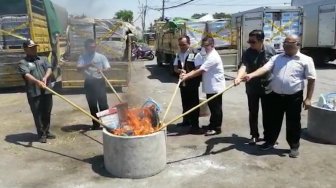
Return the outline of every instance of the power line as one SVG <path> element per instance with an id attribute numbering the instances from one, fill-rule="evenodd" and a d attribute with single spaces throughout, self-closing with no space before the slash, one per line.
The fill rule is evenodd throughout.
<path id="1" fill-rule="evenodd" d="M 186 5 L 187 4 L 194 1 L 195 0 L 190 0 L 186 2 L 178 4 L 179 5 L 169 6 L 171 7 L 167 7 L 163 6 L 166 4 L 164 4 L 166 0 L 163 0 L 163 4 L 162 8 L 157 8 L 149 7 L 149 9 L 155 10 L 159 11 L 164 10 L 175 8 Z"/>
<path id="2" fill-rule="evenodd" d="M 290 3 L 272 3 L 264 4 L 266 3 L 262 4 L 245 4 L 247 3 L 241 4 L 211 4 L 199 3 L 195 4 L 197 3 L 193 4 L 189 4 L 189 5 L 198 6 L 263 6 L 278 5 L 286 5 Z"/>

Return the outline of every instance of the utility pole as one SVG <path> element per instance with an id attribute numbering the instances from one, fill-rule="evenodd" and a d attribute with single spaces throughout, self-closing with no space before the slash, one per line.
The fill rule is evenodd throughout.
<path id="1" fill-rule="evenodd" d="M 147 0 L 146 1 L 146 3 L 143 10 L 143 30 L 144 32 L 146 30 L 145 25 L 146 27 L 146 22 L 147 8 L 148 8 L 147 4 Z"/>
<path id="2" fill-rule="evenodd" d="M 164 21 L 164 17 L 165 5 L 165 1 L 167 0 L 162 0 L 162 19 L 161 17 L 162 21 Z"/>

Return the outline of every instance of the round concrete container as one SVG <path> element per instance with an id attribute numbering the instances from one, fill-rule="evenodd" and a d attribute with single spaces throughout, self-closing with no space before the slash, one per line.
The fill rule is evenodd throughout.
<path id="1" fill-rule="evenodd" d="M 160 131 L 149 135 L 139 136 L 120 136 L 114 135 L 110 133 L 104 129 L 103 131 L 104 161 L 105 167 L 109 173 L 110 173 L 114 176 L 121 178 L 143 178 L 155 175 L 162 171 L 166 165 L 166 131 Z"/>
<path id="2" fill-rule="evenodd" d="M 307 130 L 309 135 L 322 141 L 324 141 L 332 144 L 336 144 L 336 135 L 335 137 L 336 131 L 336 111 L 333 111 L 326 109 L 321 108 L 316 105 L 314 102 L 308 112 L 308 121 Z"/>

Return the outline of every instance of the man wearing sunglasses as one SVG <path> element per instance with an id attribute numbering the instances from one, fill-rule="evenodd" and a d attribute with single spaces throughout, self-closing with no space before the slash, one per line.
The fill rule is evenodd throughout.
<path id="1" fill-rule="evenodd" d="M 180 51 L 176 56 L 174 63 L 174 70 L 177 74 L 181 75 L 183 73 L 188 73 L 199 68 L 200 64 L 196 64 L 195 57 L 198 52 L 190 47 L 190 40 L 189 36 L 185 35 L 178 39 L 178 43 Z M 201 76 L 198 76 L 186 81 L 185 81 L 180 84 L 180 89 L 183 112 L 184 113 L 186 112 L 195 106 L 199 105 L 199 87 L 201 79 Z M 199 107 L 198 109 L 183 117 L 183 122 L 177 125 L 182 126 L 191 126 L 189 133 L 192 134 L 203 134 L 202 130 L 199 126 Z"/>
<path id="2" fill-rule="evenodd" d="M 270 94 L 270 98 L 272 105 L 271 113 L 269 113 L 272 122 L 269 129 L 268 135 L 265 139 L 265 143 L 260 148 L 264 150 L 272 149 L 274 144 L 278 137 L 280 132 L 284 114 L 286 114 L 286 138 L 290 148 L 289 157 L 295 158 L 298 157 L 299 153 L 301 126 L 301 113 L 302 103 L 305 110 L 307 110 L 311 105 L 311 100 L 315 85 L 316 73 L 312 58 L 300 53 L 299 37 L 295 35 L 290 35 L 285 38 L 283 45 L 284 53 L 272 57 L 265 65 L 254 72 L 246 75 L 245 77 L 246 81 L 249 81 L 256 77 L 266 74 L 267 72 L 271 72 L 273 76 L 270 85 L 272 92 Z M 308 80 L 306 97 L 303 101 L 303 92 L 305 85 L 305 80 Z"/>
<path id="3" fill-rule="evenodd" d="M 195 64 L 201 64 L 200 68 L 192 71 L 188 73 L 182 73 L 181 76 L 182 81 L 186 81 L 191 79 L 202 75 L 202 89 L 204 93 L 206 93 L 207 98 L 209 98 L 216 94 L 224 91 L 225 87 L 225 81 L 223 64 L 220 56 L 214 47 L 214 39 L 211 37 L 206 37 L 202 39 L 202 47 L 201 52 L 196 55 L 195 60 Z M 208 102 L 209 109 L 211 114 L 210 119 L 210 124 L 206 128 L 207 130 L 205 134 L 207 136 L 215 135 L 221 133 L 221 129 L 223 116 L 222 105 L 222 95 L 220 95 Z"/>
<path id="4" fill-rule="evenodd" d="M 254 145 L 261 140 L 258 129 L 258 121 L 259 101 L 261 101 L 262 118 L 263 122 L 264 133 L 264 137 L 266 136 L 265 133 L 267 129 L 267 118 L 270 118 L 267 114 L 267 96 L 266 94 L 270 92 L 267 88 L 269 81 L 270 76 L 269 74 L 261 77 L 254 78 L 250 81 L 246 83 L 246 91 L 248 102 L 249 115 L 250 135 L 252 136 L 249 142 L 250 145 Z M 251 46 L 243 53 L 241 65 L 234 83 L 236 86 L 239 85 L 245 75 L 253 72 L 264 65 L 272 56 L 276 55 L 276 51 L 272 46 L 264 44 L 264 32 L 261 30 L 254 30 L 249 33 L 249 40 L 247 41 Z"/>

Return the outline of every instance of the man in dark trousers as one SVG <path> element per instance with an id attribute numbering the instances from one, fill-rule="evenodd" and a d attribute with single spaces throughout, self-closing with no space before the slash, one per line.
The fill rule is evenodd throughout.
<path id="1" fill-rule="evenodd" d="M 190 71 L 189 73 L 182 73 L 181 78 L 183 82 L 190 80 L 196 77 L 202 76 L 202 89 L 205 94 L 206 92 L 207 100 L 216 94 L 221 93 L 225 90 L 225 84 L 224 69 L 222 60 L 220 56 L 216 50 L 214 46 L 214 40 L 210 35 L 202 39 L 202 48 L 200 52 L 196 55 L 195 60 L 195 64 L 201 65 L 198 69 Z M 211 113 L 210 117 L 210 121 L 209 125 L 204 127 L 207 131 L 205 133 L 206 136 L 211 136 L 216 135 L 221 133 L 222 122 L 223 118 L 222 101 L 222 94 L 220 94 L 211 101 L 207 102 Z"/>
<path id="2" fill-rule="evenodd" d="M 267 88 L 270 78 L 270 74 L 268 74 L 263 77 L 257 77 L 253 79 L 246 83 L 246 91 L 248 102 L 249 115 L 250 135 L 252 136 L 249 142 L 250 145 L 255 145 L 260 139 L 258 128 L 258 119 L 259 105 L 259 101 L 261 101 L 262 113 L 264 132 L 268 131 L 267 130 L 267 118 L 270 118 L 266 113 L 268 112 L 267 108 L 270 104 L 267 104 L 267 94 L 271 93 Z M 272 46 L 264 44 L 264 32 L 261 30 L 254 30 L 249 33 L 249 40 L 247 41 L 251 46 L 243 53 L 241 65 L 236 78 L 233 83 L 237 86 L 241 82 L 243 77 L 247 74 L 253 72 L 264 65 L 272 56 L 276 55 L 276 51 Z"/>
<path id="3" fill-rule="evenodd" d="M 260 146 L 262 150 L 268 150 L 272 148 L 280 133 L 284 114 L 286 113 L 286 138 L 290 148 L 289 157 L 296 158 L 299 154 L 301 127 L 301 110 L 303 106 L 306 111 L 311 105 L 311 100 L 315 86 L 316 72 L 312 58 L 303 54 L 299 50 L 300 48 L 299 37 L 295 35 L 289 35 L 284 39 L 283 47 L 285 52 L 281 54 L 272 57 L 265 65 L 254 72 L 246 75 L 245 78 L 248 82 L 255 77 L 263 75 L 268 72 L 272 73 L 273 77 L 270 83 L 272 93 L 270 93 L 270 99 L 272 104 L 272 108 L 269 114 L 272 121 L 264 144 Z M 307 80 L 307 93 L 305 99 L 303 99 L 303 92 L 305 84 L 305 80 Z"/>
<path id="4" fill-rule="evenodd" d="M 86 96 L 90 110 L 92 116 L 97 117 L 96 113 L 100 110 L 101 111 L 108 109 L 105 81 L 100 72 L 101 71 L 105 71 L 109 69 L 110 65 L 106 57 L 101 54 L 96 52 L 96 43 L 94 39 L 89 39 L 84 42 L 85 48 L 85 52 L 79 58 L 77 65 L 78 70 L 82 71 L 85 78 L 84 87 L 86 94 Z M 100 124 L 92 119 L 93 124 L 92 126 L 92 130 L 96 130 L 100 128 Z"/>
<path id="5" fill-rule="evenodd" d="M 49 91 L 43 88 L 51 86 L 50 77 L 52 73 L 51 66 L 46 57 L 42 57 L 37 55 L 37 46 L 32 40 L 28 40 L 23 43 L 23 47 L 26 54 L 26 57 L 19 62 L 18 70 L 22 76 L 25 82 L 28 101 L 33 115 L 38 137 L 38 140 L 42 143 L 46 143 L 48 139 L 54 139 L 56 135 L 54 135 L 49 132 L 51 111 L 53 105 L 52 96 Z"/>
<path id="6" fill-rule="evenodd" d="M 174 70 L 177 74 L 188 73 L 199 68 L 200 64 L 199 65 L 195 64 L 195 57 L 197 53 L 196 51 L 190 48 L 190 38 L 187 36 L 183 36 L 178 39 L 178 43 L 180 51 L 176 56 L 174 63 Z M 182 102 L 183 114 L 189 110 L 195 106 L 199 104 L 199 88 L 201 79 L 201 75 L 194 78 L 183 82 L 180 85 L 181 98 Z M 190 134 L 203 134 L 202 130 L 199 126 L 199 108 L 183 118 L 183 122 L 177 125 L 186 126 L 191 126 L 190 130 Z"/>

